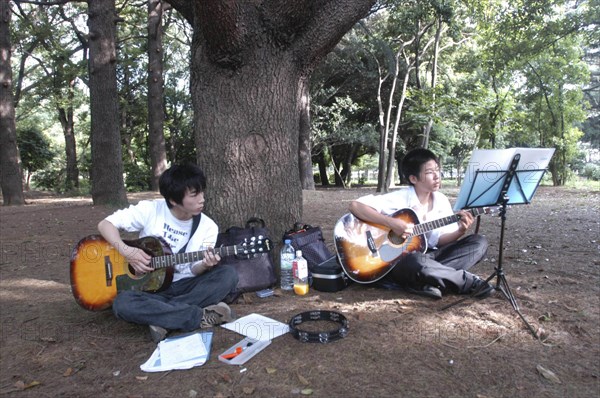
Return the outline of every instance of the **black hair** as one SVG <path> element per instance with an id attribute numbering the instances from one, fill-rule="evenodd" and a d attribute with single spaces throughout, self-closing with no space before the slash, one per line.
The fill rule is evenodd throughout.
<path id="1" fill-rule="evenodd" d="M 427 149 L 423 148 L 418 148 L 408 152 L 403 159 L 401 164 L 402 170 L 403 175 L 410 185 L 413 185 L 409 178 L 412 174 L 418 178 L 421 170 L 421 166 L 428 161 L 433 160 L 439 165 L 439 160 L 437 156 L 431 151 Z"/>
<path id="2" fill-rule="evenodd" d="M 162 196 L 164 197 L 169 208 L 172 208 L 171 200 L 178 204 L 181 204 L 187 190 L 198 192 L 203 192 L 206 188 L 206 179 L 202 169 L 195 165 L 191 164 L 185 164 L 181 165 L 174 165 L 163 172 L 159 179 L 159 190 Z"/>

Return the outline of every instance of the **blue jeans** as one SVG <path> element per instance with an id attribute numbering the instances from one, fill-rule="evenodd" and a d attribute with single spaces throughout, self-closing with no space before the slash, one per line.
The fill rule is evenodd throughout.
<path id="1" fill-rule="evenodd" d="M 180 280 L 171 284 L 166 290 L 156 293 L 152 293 L 141 291 L 123 291 L 118 293 L 112 305 L 113 312 L 117 318 L 130 322 L 145 325 L 155 325 L 170 330 L 192 331 L 200 327 L 203 316 L 203 307 L 216 304 L 221 301 L 237 286 L 238 278 L 236 270 L 231 266 L 222 264 L 201 275 Z"/>
<path id="2" fill-rule="evenodd" d="M 486 255 L 488 244 L 487 240 L 483 235 L 473 234 L 435 250 L 427 251 L 426 253 L 414 252 L 403 256 L 388 275 L 392 281 L 406 287 L 420 289 L 425 285 L 430 285 L 445 290 L 450 290 L 462 294 L 468 293 L 476 276 L 467 271 L 481 260 Z"/>

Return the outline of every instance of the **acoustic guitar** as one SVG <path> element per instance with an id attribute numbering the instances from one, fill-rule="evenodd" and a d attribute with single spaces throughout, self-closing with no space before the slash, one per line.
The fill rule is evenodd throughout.
<path id="1" fill-rule="evenodd" d="M 158 292 L 167 288 L 173 280 L 173 265 L 201 261 L 208 250 L 173 254 L 164 240 L 153 237 L 146 237 L 135 240 L 128 240 L 124 241 L 127 245 L 139 248 L 143 250 L 152 257 L 150 265 L 155 271 L 143 274 L 137 274 L 118 251 L 100 235 L 90 235 L 79 241 L 72 251 L 70 265 L 70 275 L 72 292 L 78 304 L 89 310 L 97 311 L 109 308 L 118 292 L 125 290 L 138 290 L 150 292 Z M 217 247 L 212 249 L 222 257 L 233 255 L 240 257 L 249 257 L 257 254 L 269 252 L 271 248 L 271 241 L 267 238 L 260 236 L 245 239 L 237 245 Z"/>
<path id="2" fill-rule="evenodd" d="M 409 208 L 396 211 L 391 216 L 402 220 L 407 223 L 414 224 L 413 233 L 405 239 L 393 232 L 390 228 L 377 224 L 362 221 L 350 213 L 343 216 L 338 220 L 334 229 L 335 247 L 343 270 L 349 278 L 359 283 L 372 283 L 382 278 L 393 269 L 399 258 L 407 253 L 418 251 L 424 253 L 427 249 L 427 238 L 423 235 L 430 231 L 459 221 L 461 215 L 457 214 L 421 224 L 415 212 Z M 474 216 L 493 213 L 494 208 L 485 207 L 466 209 Z"/>

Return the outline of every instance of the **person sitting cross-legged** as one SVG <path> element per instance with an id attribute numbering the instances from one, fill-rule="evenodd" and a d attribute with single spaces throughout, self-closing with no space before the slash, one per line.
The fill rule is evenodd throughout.
<path id="1" fill-rule="evenodd" d="M 137 290 L 125 290 L 118 293 L 112 305 L 113 312 L 118 319 L 149 326 L 150 334 L 153 341 L 157 342 L 165 338 L 170 330 L 191 331 L 200 328 L 209 327 L 231 321 L 235 318 L 229 306 L 222 301 L 238 284 L 238 275 L 234 268 L 224 264 L 219 264 L 220 256 L 212 250 L 216 242 L 218 231 L 216 223 L 202 212 L 205 204 L 204 195 L 206 181 L 203 171 L 195 165 L 173 165 L 160 176 L 159 187 L 162 199 L 144 200 L 135 205 L 117 211 L 100 221 L 98 228 L 102 236 L 120 252 L 137 274 L 152 272 L 150 265 L 151 256 L 142 250 L 124 243 L 120 235 L 120 230 L 139 233 L 139 237 L 152 236 L 162 238 L 174 254 L 185 247 L 186 252 L 206 250 L 203 260 L 193 263 L 179 264 L 174 266 L 173 282 L 164 290 L 154 293 Z M 192 231 L 195 217 L 200 219 L 196 229 Z"/>

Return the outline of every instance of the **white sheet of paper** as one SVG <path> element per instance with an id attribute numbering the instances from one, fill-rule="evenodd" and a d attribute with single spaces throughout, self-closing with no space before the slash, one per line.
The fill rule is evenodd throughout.
<path id="1" fill-rule="evenodd" d="M 252 313 L 236 320 L 222 325 L 220 326 L 256 340 L 262 340 L 260 341 L 270 340 L 289 332 L 289 326 L 286 324 L 259 314 Z"/>
<path id="2" fill-rule="evenodd" d="M 205 356 L 207 355 L 207 351 L 203 341 L 201 335 L 197 333 L 183 338 L 162 340 L 159 344 L 161 362 L 163 366 L 168 366 L 186 361 L 192 359 Z"/>
<path id="3" fill-rule="evenodd" d="M 187 335 L 171 337 L 159 343 L 149 359 L 145 363 L 140 366 L 141 370 L 147 372 L 158 372 L 179 369 L 190 369 L 190 368 L 203 365 L 208 359 L 211 345 L 213 332 L 200 332 Z"/>

